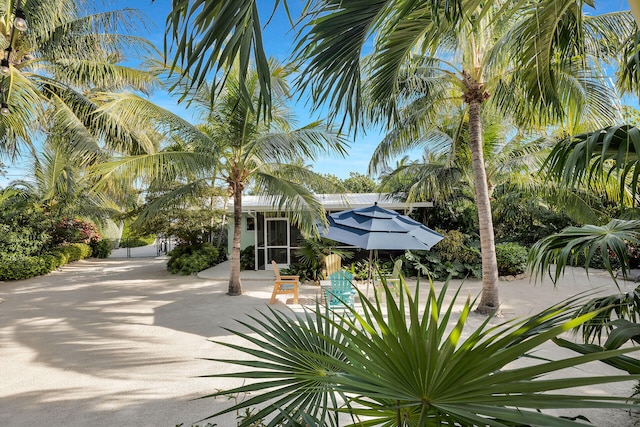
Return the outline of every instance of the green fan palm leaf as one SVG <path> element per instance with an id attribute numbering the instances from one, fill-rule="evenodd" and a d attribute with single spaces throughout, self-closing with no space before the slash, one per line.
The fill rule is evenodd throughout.
<path id="1" fill-rule="evenodd" d="M 261 407 L 252 417 L 241 422 L 243 426 L 271 416 L 271 426 L 288 419 L 300 421 L 302 413 L 313 414 L 318 425 L 325 422 L 319 415 L 330 417 L 326 422 L 334 426 L 336 413 L 346 412 L 354 417 L 352 426 L 476 425 L 506 426 L 515 423 L 530 425 L 577 426 L 579 422 L 550 415 L 539 410 L 595 407 L 606 408 L 627 408 L 626 398 L 574 394 L 565 392 L 569 388 L 630 380 L 633 376 L 591 376 L 552 378 L 547 376 L 593 361 L 619 357 L 636 350 L 631 347 L 556 360 L 537 360 L 532 364 L 513 364 L 547 342 L 593 318 L 597 314 L 591 311 L 572 320 L 571 313 L 581 299 L 573 298 L 528 319 L 508 321 L 491 327 L 488 318 L 470 334 L 464 330 L 472 306 L 468 297 L 458 318 L 453 325 L 457 293 L 449 304 L 444 304 L 446 288 L 438 295 L 431 286 L 426 304 L 419 300 L 419 285 L 413 296 L 403 282 L 404 291 L 396 302 L 388 290 L 386 309 L 379 301 L 368 301 L 361 293 L 362 309 L 341 313 L 327 311 L 321 305 L 303 314 L 285 314 L 273 310 L 240 323 L 249 333 L 230 331 L 250 344 L 218 343 L 250 356 L 241 360 L 221 360 L 250 369 L 247 371 L 209 376 L 252 380 L 248 384 L 215 393 L 207 397 L 251 392 L 252 398 L 237 403 L 213 416 L 246 408 Z"/>

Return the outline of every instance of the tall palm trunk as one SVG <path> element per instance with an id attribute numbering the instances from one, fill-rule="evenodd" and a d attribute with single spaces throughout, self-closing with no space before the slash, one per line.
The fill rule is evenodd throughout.
<path id="1" fill-rule="evenodd" d="M 242 183 L 237 181 L 231 183 L 234 202 L 234 226 L 232 247 L 230 263 L 230 276 L 228 290 L 228 295 L 234 296 L 242 294 L 242 286 L 240 276 L 240 250 L 241 242 L 242 220 Z"/>
<path id="2" fill-rule="evenodd" d="M 499 307 L 498 272 L 495 248 L 495 241 L 491 210 L 489 190 L 485 168 L 483 149 L 482 124 L 481 119 L 482 103 L 490 96 L 484 89 L 482 84 L 466 74 L 464 80 L 466 88 L 464 96 L 466 102 L 469 106 L 469 137 L 474 177 L 475 194 L 478 213 L 482 263 L 482 279 L 483 285 L 481 299 L 476 311 L 482 314 L 490 314 Z"/>

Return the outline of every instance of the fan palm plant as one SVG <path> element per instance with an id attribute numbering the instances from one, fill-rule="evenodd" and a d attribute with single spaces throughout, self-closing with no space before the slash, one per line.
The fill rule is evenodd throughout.
<path id="1" fill-rule="evenodd" d="M 386 309 L 378 301 L 371 302 L 361 294 L 362 312 L 350 309 L 344 314 L 329 312 L 321 305 L 303 314 L 290 315 L 273 310 L 239 323 L 250 332 L 233 332 L 247 342 L 235 344 L 219 343 L 250 356 L 246 358 L 222 361 L 245 367 L 249 371 L 209 376 L 250 380 L 249 384 L 210 395 L 217 396 L 239 393 L 251 393 L 252 397 L 212 416 L 252 407 L 261 408 L 239 424 L 246 427 L 257 420 L 271 417 L 270 425 L 296 420 L 306 425 L 340 425 L 339 412 L 351 414 L 354 426 L 426 426 L 430 425 L 473 426 L 537 425 L 542 426 L 578 426 L 579 422 L 546 414 L 545 410 L 556 408 L 623 408 L 632 406 L 622 398 L 574 394 L 565 390 L 577 386 L 627 381 L 634 376 L 612 376 L 551 379 L 546 376 L 596 360 L 602 360 L 634 351 L 630 349 L 616 350 L 558 360 L 540 360 L 526 366 L 512 363 L 529 354 L 546 342 L 594 317 L 597 313 L 588 313 L 571 320 L 571 310 L 577 306 L 578 299 L 565 301 L 528 319 L 508 321 L 498 326 L 489 326 L 491 318 L 486 319 L 477 329 L 468 332 L 464 329 L 473 304 L 468 297 L 457 319 L 453 318 L 459 289 L 450 304 L 444 304 L 447 286 L 438 294 L 430 287 L 426 303 L 420 302 L 420 286 L 413 295 L 403 282 L 403 291 L 397 303 L 386 286 Z"/>

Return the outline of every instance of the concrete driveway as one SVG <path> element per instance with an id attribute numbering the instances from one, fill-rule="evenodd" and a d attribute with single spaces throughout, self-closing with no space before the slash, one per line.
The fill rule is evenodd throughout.
<path id="1" fill-rule="evenodd" d="M 267 308 L 272 282 L 268 275 L 243 281 L 246 293 L 242 298 L 226 296 L 227 281 L 193 276 L 174 276 L 166 272 L 166 260 L 149 258 L 133 259 L 82 260 L 45 276 L 17 282 L 0 283 L 0 426 L 175 426 L 181 423 L 187 426 L 229 405 L 226 399 L 194 399 L 235 384 L 222 380 L 197 376 L 232 371 L 234 366 L 206 361 L 201 358 L 238 358 L 238 354 L 208 340 L 237 340 L 222 327 L 238 327 L 234 320 Z M 584 273 L 578 272 L 570 276 L 564 285 L 555 290 L 548 285 L 534 285 L 525 280 L 500 284 L 505 316 L 526 315 L 574 293 L 595 286 L 586 282 Z M 627 414 L 605 412 L 593 425 L 627 425 Z M 319 289 L 311 285 L 303 285 L 301 303 L 312 303 Z M 603 292 L 614 290 L 607 276 L 596 273 L 592 282 L 606 287 Z M 215 420 L 220 427 L 235 426 L 235 413 Z M 465 287 L 473 296 L 481 289 L 478 281 L 468 281 Z M 275 307 L 285 308 L 283 295 Z M 620 392 L 627 396 L 631 387 L 625 386 Z M 602 389 L 593 392 L 608 393 L 612 390 Z M 603 364 L 593 368 L 602 373 Z M 292 306 L 298 312 L 303 306 Z M 477 325 L 482 318 L 472 319 Z"/>

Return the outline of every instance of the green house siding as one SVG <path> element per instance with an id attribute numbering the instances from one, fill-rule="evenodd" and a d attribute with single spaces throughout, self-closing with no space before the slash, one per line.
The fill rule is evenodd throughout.
<path id="1" fill-rule="evenodd" d="M 247 247 L 255 244 L 255 218 L 251 217 L 247 214 L 243 212 L 242 219 L 241 248 L 241 250 Z M 233 220 L 230 221 L 228 228 L 228 253 L 231 253 L 232 246 L 233 240 Z M 248 222 L 250 226 L 252 221 L 253 223 L 254 230 L 250 230 L 248 227 Z"/>

